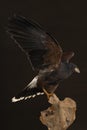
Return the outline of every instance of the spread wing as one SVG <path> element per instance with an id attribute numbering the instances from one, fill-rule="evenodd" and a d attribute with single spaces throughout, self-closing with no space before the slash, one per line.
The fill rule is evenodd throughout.
<path id="1" fill-rule="evenodd" d="M 32 66 L 33 70 L 37 69 L 38 70 L 42 69 L 43 68 L 56 66 L 57 64 L 57 67 L 60 63 L 62 54 L 62 50 L 60 46 L 56 40 L 49 34 L 42 29 L 42 27 L 36 23 L 30 20 L 29 21 L 25 19 L 25 18 L 21 16 L 16 16 L 16 15 L 10 18 L 9 19 L 8 31 L 13 39 L 15 40 L 18 45 L 22 50 L 23 51 L 26 53 L 27 57 L 29 60 Z"/>
<path id="2" fill-rule="evenodd" d="M 72 51 L 68 52 L 64 52 L 61 59 L 62 59 L 63 63 L 65 60 L 65 62 L 69 62 L 70 59 L 74 56 L 74 52 Z"/>

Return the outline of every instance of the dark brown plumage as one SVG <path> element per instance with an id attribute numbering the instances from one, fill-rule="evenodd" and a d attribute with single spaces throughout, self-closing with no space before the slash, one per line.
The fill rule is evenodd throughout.
<path id="1" fill-rule="evenodd" d="M 24 99 L 25 99 L 37 96 L 35 95 L 40 95 L 44 92 L 48 95 L 53 93 L 56 89 L 61 81 L 64 79 L 68 78 L 75 70 L 75 69 L 79 72 L 76 65 L 72 63 L 69 63 L 70 59 L 74 56 L 74 52 L 65 52 L 63 53 L 62 49 L 56 39 L 50 35 L 50 34 L 43 30 L 41 26 L 34 22 L 30 20 L 29 21 L 24 18 L 25 17 L 17 16 L 16 15 L 10 18 L 9 19 L 8 31 L 11 35 L 11 36 L 15 41 L 21 49 L 23 51 L 24 51 L 27 56 L 27 57 L 31 64 L 33 70 L 38 70 L 38 75 L 28 84 L 26 88 L 15 97 L 11 100 L 14 102 Z"/>

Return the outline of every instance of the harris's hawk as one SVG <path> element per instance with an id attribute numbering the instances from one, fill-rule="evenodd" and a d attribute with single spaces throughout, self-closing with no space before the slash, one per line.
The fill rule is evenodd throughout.
<path id="1" fill-rule="evenodd" d="M 80 71 L 76 65 L 70 62 L 70 59 L 74 56 L 74 52 L 63 52 L 63 51 L 59 44 L 57 40 L 47 32 L 38 24 L 35 22 L 31 20 L 27 20 L 27 19 L 21 16 L 18 16 L 14 15 L 13 17 L 9 18 L 8 31 L 8 33 L 10 33 L 12 39 L 16 40 L 15 41 L 21 49 L 26 55 L 31 65 L 33 70 L 36 71 L 36 69 L 38 73 L 30 83 L 19 93 L 14 97 L 12 98 L 12 102 L 16 102 L 24 99 L 25 100 L 29 98 L 32 98 L 38 95 L 41 95 L 45 93 L 49 97 L 50 94 L 53 94 L 56 89 L 61 81 L 67 78 L 74 72 L 80 73 Z"/>

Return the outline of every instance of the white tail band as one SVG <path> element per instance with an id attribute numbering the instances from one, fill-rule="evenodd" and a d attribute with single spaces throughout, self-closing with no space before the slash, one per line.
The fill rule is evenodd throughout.
<path id="1" fill-rule="evenodd" d="M 18 98 L 14 97 L 12 98 L 12 102 L 17 102 L 23 100 L 25 100 L 36 97 L 36 96 L 43 95 L 45 93 L 43 92 L 40 92 L 36 93 L 36 94 L 25 97 L 21 97 L 17 99 Z"/>

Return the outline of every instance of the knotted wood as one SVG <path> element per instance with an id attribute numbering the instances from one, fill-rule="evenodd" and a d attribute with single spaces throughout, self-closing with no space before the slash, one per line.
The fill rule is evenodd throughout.
<path id="1" fill-rule="evenodd" d="M 40 121 L 49 128 L 47 129 L 49 130 L 66 130 L 74 121 L 76 117 L 76 102 L 70 98 L 66 98 L 62 101 L 60 101 L 58 97 L 54 94 L 52 94 L 54 95 L 50 97 L 48 102 L 51 104 L 52 104 L 48 109 L 41 112 Z"/>

